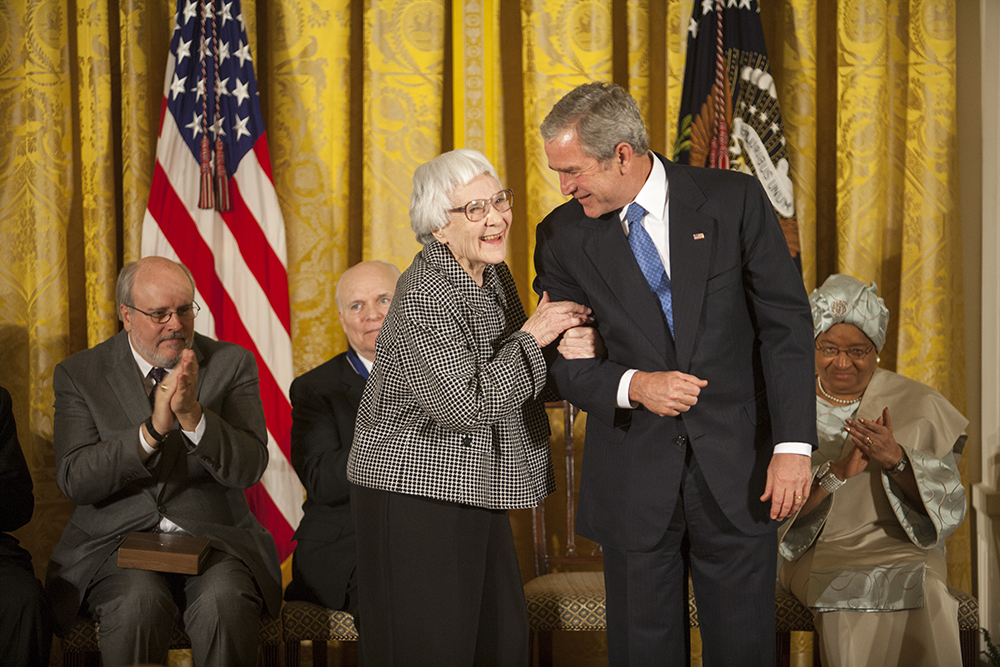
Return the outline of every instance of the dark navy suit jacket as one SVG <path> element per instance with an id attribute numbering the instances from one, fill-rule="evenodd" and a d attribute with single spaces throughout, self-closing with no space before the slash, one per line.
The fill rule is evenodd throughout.
<path id="1" fill-rule="evenodd" d="M 297 378 L 290 387 L 293 421 L 291 437 L 291 462 L 306 490 L 307 497 L 303 505 L 304 515 L 293 537 L 299 542 L 292 580 L 285 594 L 286 600 L 301 599 L 336 609 L 342 608 L 351 581 L 356 575 L 356 537 L 350 509 L 350 485 L 346 477 L 347 461 L 353 439 L 356 416 L 366 382 L 352 367 L 345 352 Z M 315 547 L 314 557 L 300 557 L 306 555 L 305 542 Z"/>
<path id="2" fill-rule="evenodd" d="M 760 502 L 774 445 L 783 441 L 816 444 L 812 320 L 805 290 L 769 201 L 755 179 L 736 172 L 678 165 L 657 156 L 665 165 L 669 190 L 669 237 L 675 337 L 671 338 L 659 304 L 646 282 L 631 251 L 617 211 L 592 220 L 574 199 L 554 210 L 537 228 L 535 292 L 548 291 L 552 301 L 569 300 L 590 306 L 608 351 L 608 359 L 568 360 L 555 356 L 549 372 L 558 393 L 588 413 L 577 526 L 577 533 L 606 545 L 631 550 L 650 550 L 664 535 L 678 496 L 687 438 L 713 495 L 731 522 L 747 535 L 761 534 L 776 527 L 769 517 L 770 503 Z M 660 417 L 645 409 L 617 410 L 616 395 L 621 376 L 628 369 L 647 371 L 679 370 L 708 381 L 695 407 L 678 417 Z"/>

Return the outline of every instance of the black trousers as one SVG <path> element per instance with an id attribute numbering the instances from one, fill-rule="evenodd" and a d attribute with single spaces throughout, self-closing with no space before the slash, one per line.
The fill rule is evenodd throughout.
<path id="1" fill-rule="evenodd" d="M 283 596 L 286 601 L 300 600 L 337 610 L 345 610 L 353 615 L 356 627 L 360 628 L 360 617 L 358 607 L 356 560 L 357 548 L 353 538 L 342 542 L 330 542 L 306 538 L 298 538 L 292 558 L 292 578 Z"/>
<path id="2" fill-rule="evenodd" d="M 469 506 L 422 497 L 365 488 L 352 486 L 351 505 L 357 527 L 359 608 L 365 624 L 359 639 L 365 667 L 459 667 L 480 666 L 515 667 L 528 664 L 528 623 L 520 574 L 507 512 Z"/>
<path id="3" fill-rule="evenodd" d="M 775 663 L 775 594 L 777 547 L 775 530 L 751 537 L 733 526 L 715 501 L 689 446 L 679 497 L 665 537 L 649 552 L 638 552 L 604 546 L 604 568 L 606 581 L 609 665 L 613 666 L 688 666 L 689 632 L 686 590 L 688 566 L 697 604 L 705 667 L 772 667 Z"/>
<path id="4" fill-rule="evenodd" d="M 48 667 L 52 633 L 52 623 L 49 606 L 42 584 L 34 575 L 30 566 L 30 559 L 0 556 L 0 625 L 0 665 L 15 667 Z"/>

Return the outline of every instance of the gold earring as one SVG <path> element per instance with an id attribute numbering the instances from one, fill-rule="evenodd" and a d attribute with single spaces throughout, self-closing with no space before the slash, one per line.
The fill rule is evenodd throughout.
<path id="1" fill-rule="evenodd" d="M 877 355 L 876 359 L 876 363 L 879 364 L 881 360 L 880 356 Z"/>

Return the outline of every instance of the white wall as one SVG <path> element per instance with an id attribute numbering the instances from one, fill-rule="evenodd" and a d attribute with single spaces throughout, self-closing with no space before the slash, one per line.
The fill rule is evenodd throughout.
<path id="1" fill-rule="evenodd" d="M 980 603 L 980 624 L 988 629 L 995 638 L 1000 637 L 1000 229 L 1000 76 L 1000 3 L 996 0 L 957 0 L 957 12 L 960 64 L 964 63 L 962 51 L 974 39 L 979 43 L 972 48 L 979 51 L 979 89 L 959 76 L 959 105 L 978 105 L 980 123 L 968 125 L 967 136 L 959 135 L 960 160 L 964 150 L 973 162 L 978 148 L 981 179 L 976 183 L 974 164 L 960 163 L 962 188 L 979 189 L 978 212 L 972 201 L 968 225 L 962 225 L 967 236 L 966 247 L 980 239 L 980 279 L 976 282 L 966 271 L 967 285 L 967 309 L 973 310 L 976 287 L 979 292 L 979 355 L 969 355 L 970 403 L 975 391 L 979 397 L 979 443 L 977 461 L 970 460 L 970 478 L 973 483 L 974 559 L 977 570 L 975 591 Z M 979 387 L 972 387 L 974 376 L 980 377 Z M 971 18 L 978 19 L 978 26 L 970 27 Z M 968 331 L 974 334 L 977 330 L 973 325 Z"/>

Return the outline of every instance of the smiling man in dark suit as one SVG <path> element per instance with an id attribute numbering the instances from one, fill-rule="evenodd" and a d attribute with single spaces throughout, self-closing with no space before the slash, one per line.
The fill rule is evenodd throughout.
<path id="1" fill-rule="evenodd" d="M 55 397 L 54 440 L 57 485 L 74 504 L 73 512 L 49 563 L 47 584 L 59 633 L 67 631 L 80 611 L 97 618 L 103 665 L 165 664 L 174 624 L 181 620 L 190 640 L 195 666 L 252 665 L 257 661 L 260 616 L 265 606 L 272 616 L 278 616 L 280 603 L 280 568 L 273 538 L 250 512 L 243 490 L 259 481 L 268 463 L 267 437 L 254 356 L 243 348 L 194 333 L 194 320 L 198 310 L 193 279 L 185 267 L 162 257 L 147 257 L 122 268 L 115 293 L 125 330 L 92 348 L 74 354 L 56 366 L 53 381 Z M 210 551 L 199 574 L 189 575 L 117 567 L 117 549 L 132 531 L 181 533 L 210 539 Z"/>
<path id="2" fill-rule="evenodd" d="M 349 342 L 349 349 L 294 380 L 290 390 L 292 405 L 291 461 L 308 495 L 303 505 L 304 515 L 294 536 L 297 541 L 292 564 L 292 580 L 285 592 L 285 600 L 301 600 L 352 613 L 359 628 L 356 564 L 357 560 L 355 532 L 350 509 L 350 485 L 346 477 L 346 466 L 354 434 L 355 420 L 368 375 L 374 360 L 376 339 L 390 304 L 400 272 L 392 265 L 378 261 L 364 261 L 346 270 L 338 283 L 335 297 L 341 324 Z"/>
<path id="3" fill-rule="evenodd" d="M 562 193 L 574 198 L 553 211 L 537 228 L 535 292 L 590 306 L 607 355 L 586 359 L 555 358 L 549 371 L 559 393 L 589 414 L 576 531 L 604 545 L 609 657 L 611 665 L 687 665 L 686 567 L 690 567 L 698 607 L 706 665 L 768 665 L 774 663 L 774 599 L 777 522 L 801 508 L 810 488 L 810 453 L 816 442 L 811 315 L 806 294 L 768 199 L 755 179 L 739 173 L 679 166 L 649 151 L 647 134 L 635 101 L 618 85 L 595 83 L 577 87 L 560 100 L 540 127 L 550 168 L 557 172 Z"/>

